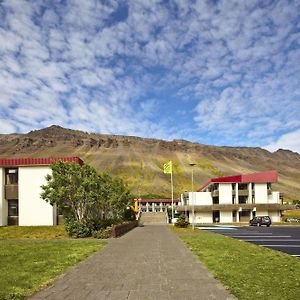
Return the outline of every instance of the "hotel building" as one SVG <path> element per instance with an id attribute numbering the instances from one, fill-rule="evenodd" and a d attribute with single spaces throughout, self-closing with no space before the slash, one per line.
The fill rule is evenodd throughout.
<path id="1" fill-rule="evenodd" d="M 194 207 L 194 224 L 209 223 L 218 223 L 247 222 L 255 216 L 263 216 L 268 215 L 273 222 L 280 222 L 282 211 L 289 209 L 293 209 L 294 205 L 283 205 L 280 196 L 280 192 L 272 190 L 272 183 L 278 182 L 278 175 L 277 170 L 257 173 L 217 178 L 211 179 L 206 183 L 196 192 L 188 192 L 181 194 L 181 205 L 175 209 L 179 212 L 185 212 L 189 217 L 189 222 L 193 222 L 192 212 Z"/>
<path id="2" fill-rule="evenodd" d="M 50 165 L 56 161 L 73 162 L 82 165 L 83 161 L 77 157 L 66 157 L 62 158 L 31 158 L 9 159 L 0 159 L 0 226 L 13 225 L 29 226 L 30 225 L 56 225 L 58 222 L 56 207 L 49 204 L 40 197 L 42 191 L 41 186 L 47 183 L 45 177 L 47 174 L 51 174 L 51 170 Z"/>

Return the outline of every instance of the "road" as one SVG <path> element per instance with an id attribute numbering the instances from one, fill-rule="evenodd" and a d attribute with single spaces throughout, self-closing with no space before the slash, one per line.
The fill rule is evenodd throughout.
<path id="1" fill-rule="evenodd" d="M 197 227 L 199 228 L 208 230 L 237 239 L 242 240 L 256 244 L 265 247 L 284 252 L 293 256 L 300 258 L 300 226 L 287 226 L 255 227 L 249 227 L 245 226 L 243 227 L 225 226 L 221 226 L 201 227 Z"/>

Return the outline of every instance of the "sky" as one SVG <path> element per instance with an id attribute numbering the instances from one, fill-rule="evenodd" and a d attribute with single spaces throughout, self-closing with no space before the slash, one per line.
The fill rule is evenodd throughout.
<path id="1" fill-rule="evenodd" d="M 68 128 L 106 134 L 129 135 L 170 140 L 183 139 L 204 144 L 216 145 L 262 147 L 271 151 L 282 148 L 300 152 L 300 1 L 284 1 L 180 0 L 158 1 L 154 0 L 104 1 L 77 0 L 45 1 L 0 0 L 0 133 L 27 132 L 55 124 Z"/>

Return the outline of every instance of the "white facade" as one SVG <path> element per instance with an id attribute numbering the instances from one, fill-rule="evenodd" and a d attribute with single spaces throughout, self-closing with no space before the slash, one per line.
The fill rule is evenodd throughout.
<path id="1" fill-rule="evenodd" d="M 7 202 L 4 198 L 4 182 L 5 184 L 4 169 L 2 168 L 0 168 L 0 182 L 1 186 L 0 193 L 0 226 L 8 225 L 7 224 L 7 219 L 8 211 Z"/>
<path id="2" fill-rule="evenodd" d="M 194 205 L 211 205 L 212 203 L 212 197 L 210 192 L 189 192 L 189 205 L 193 205 L 194 202 Z"/>
<path id="3" fill-rule="evenodd" d="M 195 216 L 194 220 L 196 224 L 223 222 L 221 223 L 243 222 L 247 222 L 255 216 L 263 216 L 268 215 L 273 222 L 280 222 L 281 214 L 282 211 L 290 208 L 281 204 L 280 193 L 271 189 L 271 182 L 277 182 L 277 171 L 270 171 L 268 172 L 251 174 L 247 175 L 241 175 L 214 179 L 204 186 L 200 192 L 191 192 L 182 194 L 182 199 L 187 197 L 186 206 L 182 206 L 177 210 L 183 212 L 188 212 L 189 222 L 193 222 L 192 212 L 194 211 Z M 240 181 L 230 181 L 231 178 L 236 178 Z M 254 181 L 245 181 L 249 178 L 254 179 Z M 264 177 L 267 182 L 262 182 Z"/>
<path id="4" fill-rule="evenodd" d="M 42 193 L 41 185 L 46 184 L 45 176 L 51 173 L 51 170 L 49 166 L 25 166 L 21 167 L 13 167 L 17 170 L 18 176 L 18 183 L 13 186 L 17 191 L 15 199 L 6 199 L 5 171 L 11 168 L 0 168 L 0 182 L 1 186 L 0 193 L 0 226 L 4 226 L 8 225 L 10 200 L 17 204 L 18 215 L 13 217 L 17 219 L 20 226 L 33 226 L 52 225 L 56 225 L 56 213 L 55 208 L 40 197 L 41 191 Z"/>
<path id="5" fill-rule="evenodd" d="M 268 203 L 268 201 L 267 184 L 265 183 L 256 183 L 254 189 L 255 193 L 254 197 L 255 199 L 255 203 Z"/>
<path id="6" fill-rule="evenodd" d="M 219 184 L 219 203 L 222 204 L 231 204 L 232 202 L 232 184 L 230 183 L 226 183 L 222 184 Z"/>
<path id="7" fill-rule="evenodd" d="M 56 225 L 56 215 L 54 209 L 54 207 L 42 199 L 41 199 L 40 195 L 42 191 L 41 186 L 42 185 L 46 184 L 45 176 L 51 173 L 50 167 L 46 166 L 35 166 L 29 167 L 19 167 L 19 226 L 44 225 Z"/>

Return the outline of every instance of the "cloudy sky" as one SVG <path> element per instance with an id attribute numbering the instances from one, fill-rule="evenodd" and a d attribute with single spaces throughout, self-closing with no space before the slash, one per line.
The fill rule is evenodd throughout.
<path id="1" fill-rule="evenodd" d="M 8 0 L 0 2 L 0 133 L 25 132 L 55 124 L 65 127 L 92 132 L 140 136 L 167 139 L 184 139 L 206 144 L 236 146 L 261 146 L 273 151 L 279 148 L 286 148 L 300 152 L 300 0 L 284 1 L 181 0 L 157 1 L 153 0 L 105 1 L 78 0 L 74 1 L 34 1 Z"/>

